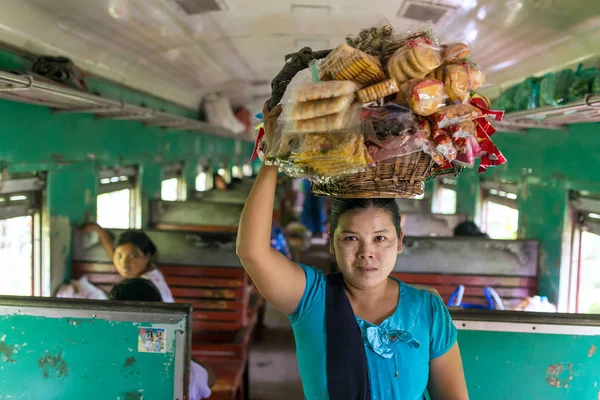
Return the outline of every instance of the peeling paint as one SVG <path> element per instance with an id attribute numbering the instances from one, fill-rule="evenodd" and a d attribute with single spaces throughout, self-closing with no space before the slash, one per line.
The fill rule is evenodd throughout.
<path id="1" fill-rule="evenodd" d="M 64 377 L 68 377 L 68 365 L 63 358 L 62 352 L 56 354 L 52 354 L 48 352 L 38 360 L 38 368 L 43 369 L 43 378 Z"/>
<path id="2" fill-rule="evenodd" d="M 59 234 L 62 232 L 71 232 L 71 222 L 70 218 L 66 216 L 57 215 L 50 218 L 50 227 L 51 247 L 54 251 L 50 251 L 50 265 L 52 265 L 51 276 L 50 275 L 51 292 L 54 293 L 64 282 L 65 276 L 67 276 L 67 267 L 69 264 L 68 260 L 71 250 L 71 234 Z"/>
<path id="3" fill-rule="evenodd" d="M 592 345 L 588 351 L 588 357 L 593 357 L 595 354 L 597 349 L 595 345 Z"/>
<path id="4" fill-rule="evenodd" d="M 562 388 L 569 388 L 570 384 L 574 377 L 573 368 L 573 364 L 567 364 L 567 369 L 565 369 L 564 363 L 560 363 L 549 366 L 546 372 L 546 381 L 551 387 Z"/>
<path id="5" fill-rule="evenodd" d="M 18 351 L 15 345 L 7 345 L 5 341 L 6 339 L 6 335 L 3 335 L 1 339 L 0 340 L 0 360 L 7 363 L 15 363 L 16 361 L 12 358 L 14 354 Z"/>
<path id="6" fill-rule="evenodd" d="M 143 400 L 143 393 L 140 391 L 131 391 L 129 392 L 121 393 L 118 398 L 118 400 Z"/>

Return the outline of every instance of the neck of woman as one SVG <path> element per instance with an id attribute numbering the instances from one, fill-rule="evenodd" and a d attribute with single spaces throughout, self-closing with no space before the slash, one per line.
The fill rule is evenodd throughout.
<path id="1" fill-rule="evenodd" d="M 345 281 L 347 294 L 351 302 L 357 304 L 369 305 L 374 304 L 382 304 L 383 300 L 388 298 L 388 297 L 394 289 L 396 282 L 388 278 L 375 287 L 365 289 L 357 288 L 347 281 Z"/>

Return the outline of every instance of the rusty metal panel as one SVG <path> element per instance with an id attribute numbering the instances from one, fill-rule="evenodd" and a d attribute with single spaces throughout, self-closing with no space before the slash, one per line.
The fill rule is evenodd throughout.
<path id="1" fill-rule="evenodd" d="M 129 303 L 37 298 L 0 297 L 0 397 L 10 399 L 79 399 L 83 397 L 89 400 L 124 399 L 146 400 L 183 399 L 187 394 L 190 353 L 189 326 L 190 305 L 149 305 L 145 303 Z M 151 339 L 148 330 L 156 333 Z"/>
<path id="2" fill-rule="evenodd" d="M 235 250 L 236 235 L 231 233 L 202 233 L 152 230 L 145 230 L 145 232 L 157 246 L 158 251 L 157 262 L 167 264 L 242 268 L 241 264 Z M 98 262 L 111 262 L 102 247 L 95 233 L 82 234 L 75 232 L 73 240 L 73 261 Z M 124 230 L 108 230 L 115 238 Z"/>
<path id="3" fill-rule="evenodd" d="M 405 237 L 403 251 L 398 259 L 393 271 L 400 272 L 435 274 L 460 274 L 514 276 L 533 277 L 537 276 L 539 261 L 539 242 L 532 240 L 497 240 L 478 238 L 469 238 L 455 237 L 449 238 Z"/>

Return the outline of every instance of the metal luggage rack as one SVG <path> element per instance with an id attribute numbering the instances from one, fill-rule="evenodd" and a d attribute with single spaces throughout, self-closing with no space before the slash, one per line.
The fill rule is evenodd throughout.
<path id="1" fill-rule="evenodd" d="M 493 122 L 493 124 L 498 130 L 506 129 L 521 130 L 529 128 L 538 128 L 558 130 L 562 130 L 566 129 L 567 125 L 592 122 L 600 122 L 600 95 L 592 95 L 588 94 L 582 99 L 558 107 L 548 106 L 527 110 L 507 113 L 502 122 Z"/>
<path id="2" fill-rule="evenodd" d="M 140 121 L 149 126 L 155 126 L 170 130 L 195 131 L 233 139 L 240 139 L 246 141 L 253 141 L 244 134 L 236 134 L 224 128 L 201 121 L 165 112 L 155 109 L 137 106 L 72 89 L 31 75 L 21 75 L 5 71 L 0 71 L 0 98 L 24 103 L 49 107 L 56 113 L 85 113 L 94 114 L 97 119 L 105 119 Z"/>

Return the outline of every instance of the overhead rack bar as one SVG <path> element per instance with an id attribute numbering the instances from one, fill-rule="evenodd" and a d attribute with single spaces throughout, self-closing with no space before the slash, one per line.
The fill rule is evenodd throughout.
<path id="1" fill-rule="evenodd" d="M 226 129 L 201 121 L 153 109 L 133 105 L 91 94 L 82 92 L 30 75 L 21 75 L 5 71 L 0 71 L 0 98 L 8 100 L 49 107 L 56 113 L 83 113 L 94 114 L 98 119 L 131 120 L 143 121 L 147 126 L 156 126 L 171 129 L 177 129 L 201 132 L 229 138 L 250 141 L 252 140 L 243 134 L 237 135 Z"/>
<path id="2" fill-rule="evenodd" d="M 503 121 L 494 123 L 497 128 L 515 128 L 519 129 L 530 128 L 561 129 L 565 129 L 567 125 L 574 124 L 594 122 L 600 122 L 600 95 L 592 95 L 588 94 L 582 99 L 557 107 L 549 106 L 537 108 L 529 110 L 507 113 Z"/>

